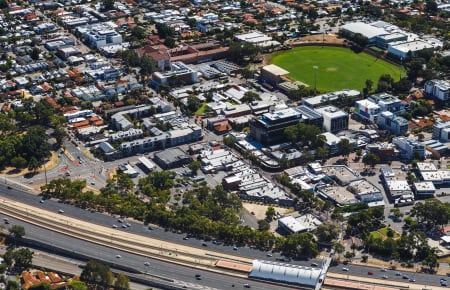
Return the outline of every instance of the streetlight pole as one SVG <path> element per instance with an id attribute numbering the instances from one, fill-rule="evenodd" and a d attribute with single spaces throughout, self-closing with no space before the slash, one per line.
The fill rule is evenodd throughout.
<path id="1" fill-rule="evenodd" d="M 319 67 L 317 66 L 313 66 L 314 74 L 314 92 L 316 95 L 317 91 L 317 71 Z"/>

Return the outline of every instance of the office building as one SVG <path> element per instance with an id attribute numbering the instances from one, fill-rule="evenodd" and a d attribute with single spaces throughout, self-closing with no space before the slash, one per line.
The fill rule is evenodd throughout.
<path id="1" fill-rule="evenodd" d="M 286 136 L 284 131 L 287 127 L 298 124 L 301 120 L 302 114 L 296 110 L 292 108 L 288 108 L 263 114 L 260 118 L 250 120 L 250 136 L 257 141 L 265 145 L 272 145 L 284 142 L 286 141 Z"/>
<path id="2" fill-rule="evenodd" d="M 347 113 L 335 107 L 330 105 L 330 106 L 321 107 L 316 109 L 316 113 L 317 112 L 322 115 L 323 119 L 323 127 L 327 132 L 336 133 L 340 131 L 348 129 L 349 117 Z"/>
<path id="3" fill-rule="evenodd" d="M 399 135 L 403 135 L 407 133 L 408 129 L 408 122 L 405 118 L 398 116 L 394 115 L 393 113 L 388 111 L 385 111 L 378 115 L 377 123 L 378 125 L 381 129 L 390 131 L 392 134 Z"/>
<path id="4" fill-rule="evenodd" d="M 436 99 L 440 101 L 448 101 L 450 92 L 450 82 L 442 80 L 430 80 L 425 83 L 424 90 L 425 94 Z"/>
<path id="5" fill-rule="evenodd" d="M 396 145 L 399 150 L 401 150 L 401 156 L 406 159 L 424 159 L 425 157 L 425 146 L 419 142 L 413 139 L 411 139 L 404 137 L 397 137 L 393 138 L 392 143 Z"/>

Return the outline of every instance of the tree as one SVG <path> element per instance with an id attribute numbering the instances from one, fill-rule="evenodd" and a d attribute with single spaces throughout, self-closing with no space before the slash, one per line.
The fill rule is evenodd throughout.
<path id="1" fill-rule="evenodd" d="M 62 126 L 58 125 L 59 126 L 56 126 L 54 130 L 53 135 L 55 137 L 56 141 L 56 145 L 57 147 L 61 147 L 62 144 L 64 139 L 65 138 L 67 137 L 67 133 L 66 132 Z"/>
<path id="2" fill-rule="evenodd" d="M 172 48 L 176 46 L 176 42 L 174 38 L 172 37 L 167 37 L 164 42 L 164 45 L 168 46 L 166 47 Z"/>
<path id="3" fill-rule="evenodd" d="M 6 290 L 20 290 L 21 288 L 18 282 L 14 280 L 9 280 L 8 279 L 7 284 Z"/>
<path id="4" fill-rule="evenodd" d="M 321 146 L 323 147 L 318 147 L 316 153 L 318 159 L 322 160 L 322 161 L 327 159 L 329 155 L 329 149 L 327 147 Z"/>
<path id="5" fill-rule="evenodd" d="M 318 226 L 315 232 L 317 237 L 319 241 L 326 242 L 330 242 L 338 237 L 339 233 L 339 229 L 336 225 L 331 223 L 325 222 Z"/>
<path id="6" fill-rule="evenodd" d="M 141 58 L 140 62 L 140 66 L 141 68 L 140 72 L 145 76 L 147 76 L 151 74 L 155 71 L 156 67 L 156 64 L 154 60 L 151 56 L 147 55 L 145 55 Z"/>
<path id="7" fill-rule="evenodd" d="M 345 248 L 344 245 L 343 245 L 339 242 L 334 242 L 333 247 L 336 252 L 337 254 L 338 252 L 338 258 L 340 261 L 340 255 L 344 252 Z"/>
<path id="8" fill-rule="evenodd" d="M 344 255 L 344 256 L 347 260 L 351 260 L 353 257 L 353 253 L 349 251 L 346 251 Z"/>
<path id="9" fill-rule="evenodd" d="M 263 220 L 258 220 L 258 229 L 261 231 L 266 231 L 270 229 L 270 225 L 266 220 L 262 219 Z"/>
<path id="10" fill-rule="evenodd" d="M 344 138 L 338 143 L 338 149 L 341 155 L 345 156 L 343 157 L 348 157 L 349 155 L 353 150 L 353 146 L 349 141 L 348 139 Z"/>
<path id="11" fill-rule="evenodd" d="M 266 217 L 268 220 L 272 220 L 273 216 L 275 216 L 276 212 L 274 207 L 272 206 L 268 206 L 266 212 Z"/>
<path id="12" fill-rule="evenodd" d="M 137 26 L 131 29 L 131 36 L 135 38 L 137 40 L 143 40 L 145 37 L 146 36 L 145 31 L 142 27 L 138 26 Z"/>
<path id="13" fill-rule="evenodd" d="M 32 51 L 30 53 L 30 57 L 34 60 L 39 60 L 40 53 L 40 49 L 37 47 L 33 47 Z"/>
<path id="14" fill-rule="evenodd" d="M 371 79 L 367 79 L 365 82 L 366 87 L 367 91 L 367 93 L 370 93 L 373 87 L 373 81 Z"/>
<path id="15" fill-rule="evenodd" d="M 27 165 L 27 161 L 21 156 L 17 156 L 13 158 L 12 158 L 10 162 L 13 167 L 19 168 L 23 168 Z"/>
<path id="16" fill-rule="evenodd" d="M 369 167 L 374 168 L 376 164 L 378 164 L 380 162 L 380 158 L 375 154 L 371 152 L 367 154 L 363 157 L 363 163 L 366 165 L 371 166 Z"/>
<path id="17" fill-rule="evenodd" d="M 71 290 L 88 290 L 88 288 L 86 284 L 84 282 L 76 280 L 72 280 L 68 286 L 68 289 Z"/>
<path id="18" fill-rule="evenodd" d="M 377 92 L 383 92 L 390 91 L 392 88 L 394 81 L 392 77 L 388 74 L 384 74 L 382 75 L 381 75 L 378 81 L 377 88 Z"/>
<path id="19" fill-rule="evenodd" d="M 257 100 L 260 100 L 260 96 L 256 93 L 252 91 L 247 91 L 249 92 L 245 92 L 243 97 L 242 97 L 241 101 L 245 103 L 250 103 Z"/>
<path id="20" fill-rule="evenodd" d="M 19 239 L 23 237 L 25 234 L 25 228 L 23 226 L 19 225 L 13 225 L 9 230 L 9 234 L 13 236 L 15 239 Z"/>
<path id="21" fill-rule="evenodd" d="M 18 269 L 21 270 L 28 268 L 32 265 L 33 251 L 27 248 L 19 248 L 21 249 L 13 250 L 9 250 L 5 253 L 3 257 L 5 261 L 5 263 Z"/>
<path id="22" fill-rule="evenodd" d="M 114 277 L 110 270 L 108 266 L 92 260 L 87 262 L 85 267 L 80 275 L 80 279 L 87 284 L 89 289 L 94 289 L 99 286 L 107 289 L 113 285 Z"/>
<path id="23" fill-rule="evenodd" d="M 193 113 L 197 111 L 202 105 L 202 103 L 197 97 L 193 96 L 188 96 L 187 101 L 187 108 L 190 113 Z"/>
<path id="24" fill-rule="evenodd" d="M 284 241 L 283 246 L 282 244 L 281 249 L 285 254 L 290 255 L 296 258 L 306 258 L 304 257 L 311 258 L 316 257 L 319 252 L 318 250 L 317 243 L 313 239 L 313 235 L 308 232 L 304 233 L 298 233 L 289 235 Z"/>
<path id="25" fill-rule="evenodd" d="M 114 9 L 114 6 L 115 0 L 103 0 L 103 6 L 105 11 L 108 11 Z"/>
<path id="26" fill-rule="evenodd" d="M 41 284 L 33 285 L 27 289 L 38 290 L 51 290 L 52 288 L 50 284 L 48 283 L 39 283 Z"/>
<path id="27" fill-rule="evenodd" d="M 195 161 L 191 162 L 188 166 L 188 167 L 191 171 L 191 173 L 194 177 L 195 176 L 197 175 L 197 171 L 201 168 L 202 165 L 200 161 Z"/>
<path id="28" fill-rule="evenodd" d="M 116 279 L 114 283 L 114 289 L 117 290 L 129 290 L 130 288 L 129 280 L 128 276 L 125 275 L 121 273 L 119 273 L 118 275 L 117 273 Z"/>
<path id="29" fill-rule="evenodd" d="M 246 80 L 250 79 L 254 77 L 254 71 L 247 67 L 246 67 L 241 70 L 241 76 Z"/>

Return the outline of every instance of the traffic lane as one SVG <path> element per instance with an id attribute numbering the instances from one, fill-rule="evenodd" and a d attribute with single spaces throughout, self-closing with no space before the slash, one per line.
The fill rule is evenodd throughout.
<path id="1" fill-rule="evenodd" d="M 389 280 L 399 281 L 411 283 L 429 285 L 440 285 L 440 278 L 447 279 L 448 277 L 441 275 L 434 275 L 422 273 L 404 271 L 388 270 L 385 272 L 381 271 L 381 268 L 372 267 L 359 265 L 350 264 L 347 265 L 330 266 L 329 271 L 335 273 L 353 275 L 366 277 L 370 278 L 374 278 L 383 279 L 383 275 L 387 275 Z M 412 278 L 416 280 L 416 282 L 409 282 L 409 280 L 402 277 L 405 275 L 409 278 Z M 342 268 L 348 268 L 348 271 L 343 271 Z M 374 275 L 368 275 L 369 270 Z M 396 273 L 400 273 L 402 275 L 396 275 Z"/>
<path id="2" fill-rule="evenodd" d="M 147 272 L 151 274 L 184 282 L 202 285 L 222 289 L 231 289 L 233 284 L 237 287 L 241 287 L 245 284 L 250 284 L 253 288 L 265 290 L 274 289 L 273 285 L 256 281 L 219 274 L 212 272 L 196 269 L 192 267 L 186 267 L 122 251 L 119 249 L 114 249 L 80 240 L 41 228 L 9 217 L 10 224 L 6 226 L 17 225 L 21 225 L 25 227 L 26 237 L 50 245 L 50 254 L 52 254 L 52 249 L 61 248 L 73 253 L 74 255 L 81 254 L 96 260 L 105 261 L 113 265 L 117 264 L 135 269 L 143 273 Z M 275 289 L 295 289 L 295 287 L 277 285 Z M 201 274 L 202 280 L 197 280 L 195 274 Z M 145 266 L 145 262 L 149 262 L 151 266 Z"/>
<path id="3" fill-rule="evenodd" d="M 51 211 L 58 212 L 61 208 L 64 212 L 64 215 L 87 221 L 109 227 L 116 225 L 118 231 L 128 231 L 134 233 L 148 236 L 170 242 L 201 248 L 204 241 L 198 239 L 192 238 L 185 240 L 186 234 L 179 234 L 151 225 L 146 227 L 141 223 L 135 222 L 131 220 L 123 219 L 124 223 L 117 222 L 121 218 L 111 216 L 106 214 L 79 208 L 74 206 L 53 200 L 46 200 L 41 204 L 42 197 L 31 194 L 15 189 L 8 189 L 4 186 L 0 184 L 0 195 Z M 292 264 L 308 266 L 312 263 L 316 263 L 320 264 L 322 261 L 318 259 L 314 259 L 307 261 L 303 261 L 289 260 L 278 253 L 273 253 L 272 257 L 267 256 L 267 252 L 256 249 L 252 249 L 248 247 L 238 247 L 238 251 L 234 250 L 234 245 L 216 245 L 211 242 L 204 242 L 212 250 L 226 254 L 230 254 L 257 259 L 275 261 L 282 259 Z M 132 226 L 127 228 L 122 228 L 122 225 L 127 222 Z"/>

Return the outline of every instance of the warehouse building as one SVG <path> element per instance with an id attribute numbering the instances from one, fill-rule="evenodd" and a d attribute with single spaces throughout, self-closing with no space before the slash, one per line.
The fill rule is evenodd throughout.
<path id="1" fill-rule="evenodd" d="M 170 169 L 180 167 L 191 162 L 192 162 L 192 157 L 185 153 L 185 152 L 178 148 L 170 148 L 163 151 L 154 154 L 154 160 L 163 170 Z"/>

